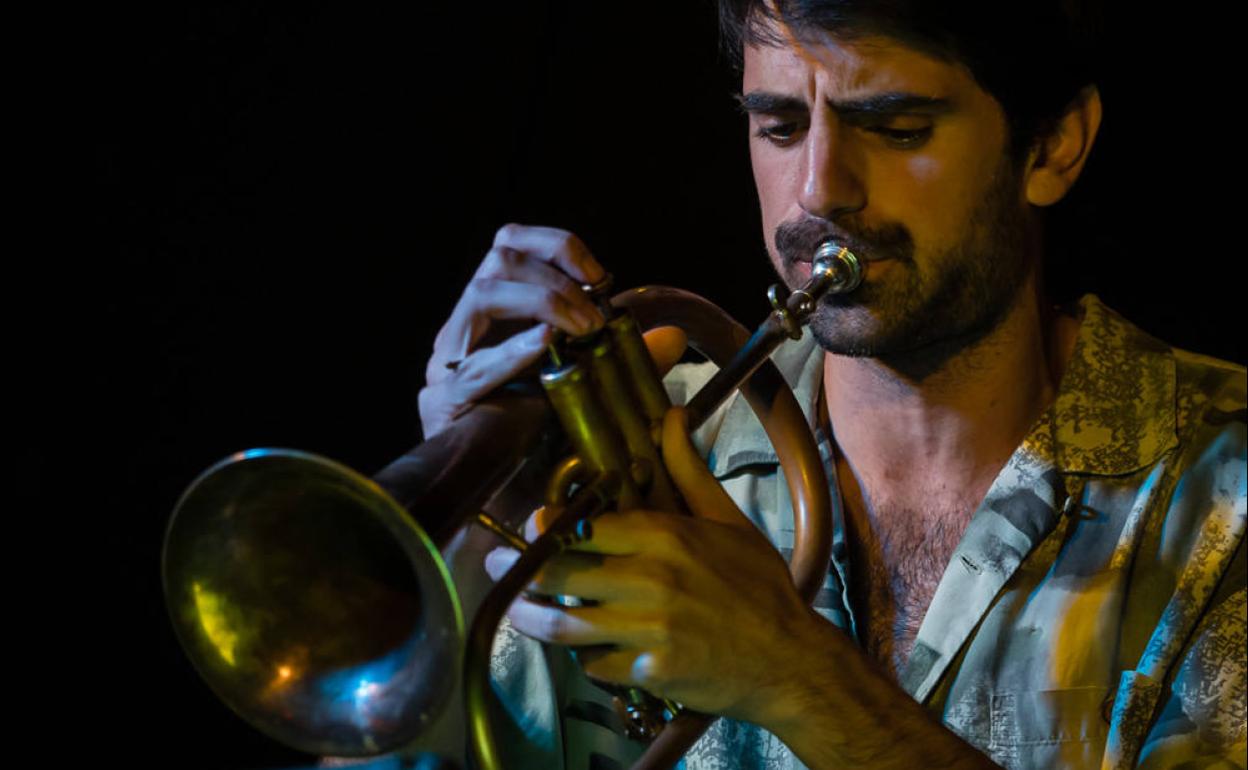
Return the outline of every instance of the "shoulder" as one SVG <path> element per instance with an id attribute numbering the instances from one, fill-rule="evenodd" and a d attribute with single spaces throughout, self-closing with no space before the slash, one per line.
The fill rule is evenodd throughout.
<path id="1" fill-rule="evenodd" d="M 1244 464 L 1245 436 L 1246 375 L 1244 366 L 1171 346 L 1143 331 L 1090 294 L 1081 300 L 1082 321 L 1075 352 L 1058 398 L 1064 424 L 1095 428 L 1073 444 L 1096 460 L 1094 470 L 1120 474 L 1154 465 L 1160 458 L 1185 468 L 1209 459 L 1207 449 L 1217 446 L 1215 454 Z"/>
<path id="2" fill-rule="evenodd" d="M 1202 425 L 1217 428 L 1239 426 L 1242 434 L 1248 399 L 1248 377 L 1244 366 L 1172 347 L 1171 351 L 1175 362 L 1176 403 L 1179 433 L 1200 429 Z"/>
<path id="3" fill-rule="evenodd" d="M 1247 377 L 1243 366 L 1199 354 L 1171 348 L 1175 369 L 1174 405 L 1177 442 L 1175 461 L 1189 485 L 1209 489 L 1208 505 L 1214 507 L 1225 506 L 1235 519 L 1243 520 L 1248 476 L 1248 410 L 1246 406 Z"/>
<path id="4" fill-rule="evenodd" d="M 1244 735 L 1245 528 L 1248 468 L 1248 428 L 1245 409 L 1246 376 L 1244 366 L 1172 347 L 1150 336 L 1091 298 L 1085 298 L 1084 360 L 1079 364 L 1089 386 L 1072 403 L 1071 418 L 1086 425 L 1091 414 L 1104 413 L 1097 425 L 1102 443 L 1146 448 L 1135 455 L 1136 462 L 1105 470 L 1099 483 L 1126 503 L 1124 522 L 1134 522 L 1123 545 L 1131 544 L 1134 581 L 1129 603 L 1143 620 L 1138 631 L 1147 637 L 1131 677 L 1157 694 L 1152 707 L 1114 714 L 1115 731 L 1144 739 L 1139 755 L 1141 767 L 1166 767 L 1227 758 L 1242 750 Z M 1118 701 L 1127 706 L 1134 687 L 1125 679 Z"/>
<path id="5" fill-rule="evenodd" d="M 1248 501 L 1248 423 L 1246 405 L 1248 382 L 1244 366 L 1165 345 L 1161 349 L 1171 365 L 1173 385 L 1166 403 L 1155 404 L 1156 411 L 1173 410 L 1174 446 L 1148 474 L 1159 482 L 1156 488 L 1146 483 L 1144 489 L 1163 494 L 1168 504 L 1159 507 L 1166 514 L 1158 523 L 1163 551 L 1182 556 L 1182 571 L 1192 580 L 1216 581 L 1219 575 L 1225 574 L 1235 551 L 1242 550 Z"/>
<path id="6" fill-rule="evenodd" d="M 1138 548 L 1137 566 L 1150 576 L 1152 588 L 1166 594 L 1188 581 L 1195 587 L 1191 602 L 1184 603 L 1190 614 L 1203 607 L 1204 588 L 1223 574 L 1244 533 L 1248 442 L 1245 418 L 1245 371 L 1242 366 L 1177 349 L 1148 335 L 1089 295 L 1082 300 L 1083 317 L 1076 347 L 1056 403 L 1057 443 L 1064 472 L 1084 475 L 1126 537 L 1123 548 Z"/>

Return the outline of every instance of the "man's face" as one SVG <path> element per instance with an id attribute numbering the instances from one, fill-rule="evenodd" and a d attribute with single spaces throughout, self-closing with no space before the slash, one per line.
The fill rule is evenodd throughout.
<path id="1" fill-rule="evenodd" d="M 992 330 L 1009 309 L 1030 271 L 1028 219 L 1018 173 L 1008 158 L 1006 122 L 998 103 L 982 90 L 964 68 L 926 56 L 886 38 L 863 38 L 849 42 L 826 37 L 817 43 L 791 40 L 786 46 L 746 46 L 742 97 L 750 117 L 752 161 L 769 253 L 778 272 L 792 288 L 808 279 L 814 245 L 831 234 L 867 261 L 865 284 L 850 295 L 826 300 L 811 323 L 821 346 L 834 353 L 903 359 L 939 349 L 941 359 Z"/>

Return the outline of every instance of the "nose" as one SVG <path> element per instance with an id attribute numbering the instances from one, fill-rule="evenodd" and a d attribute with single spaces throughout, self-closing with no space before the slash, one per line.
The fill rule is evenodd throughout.
<path id="1" fill-rule="evenodd" d="M 862 210 L 866 204 L 866 191 L 849 136 L 842 136 L 842 127 L 834 115 L 824 114 L 813 116 L 806 143 L 803 149 L 803 164 L 799 204 L 804 211 L 817 218 L 833 220 Z"/>

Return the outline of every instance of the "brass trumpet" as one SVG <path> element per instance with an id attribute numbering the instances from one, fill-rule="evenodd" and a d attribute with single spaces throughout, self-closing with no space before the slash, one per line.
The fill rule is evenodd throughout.
<path id="1" fill-rule="evenodd" d="M 811 278 L 797 291 L 771 286 L 772 312 L 752 335 L 713 304 L 688 292 L 662 287 L 639 288 L 613 298 L 604 330 L 555 349 L 540 378 L 545 393 L 510 385 L 459 417 L 452 426 L 389 465 L 370 480 L 328 459 L 293 450 L 255 449 L 238 453 L 207 470 L 183 494 L 168 525 L 162 563 L 166 601 L 179 640 L 208 685 L 241 717 L 276 740 L 309 753 L 361 757 L 410 747 L 439 712 L 461 675 L 470 743 L 478 768 L 502 768 L 488 716 L 492 694 L 488 679 L 491 643 L 506 610 L 549 557 L 586 536 L 591 517 L 605 510 L 646 506 L 678 511 L 679 497 L 666 473 L 657 439 L 670 403 L 640 334 L 642 329 L 675 324 L 685 330 L 691 346 L 721 367 L 685 407 L 691 432 L 739 387 L 774 443 L 794 501 L 796 543 L 789 570 L 808 602 L 822 583 L 832 544 L 827 481 L 805 417 L 768 357 L 784 338 L 796 338 L 824 294 L 850 292 L 861 283 L 863 267 L 851 251 L 825 239 L 813 254 Z M 520 558 L 484 599 L 467 633 L 453 583 L 439 552 L 461 528 L 479 523 L 522 551 Z M 689 749 L 712 719 L 630 687 L 614 690 L 632 736 L 652 742 L 635 769 L 669 767 Z M 534 478 L 553 410 L 574 453 L 554 467 L 539 501 L 511 480 Z M 525 512 L 543 501 L 555 516 L 551 527 L 528 544 L 495 514 L 504 498 Z"/>

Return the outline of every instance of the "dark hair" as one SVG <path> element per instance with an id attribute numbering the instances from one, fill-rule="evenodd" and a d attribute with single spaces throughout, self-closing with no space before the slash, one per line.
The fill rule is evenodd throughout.
<path id="1" fill-rule="evenodd" d="M 778 45 L 782 42 L 769 22 L 780 22 L 798 33 L 821 30 L 846 41 L 865 36 L 885 36 L 938 59 L 963 64 L 983 89 L 1001 104 L 1008 124 L 1011 153 L 1016 161 L 1023 159 L 1035 140 L 1046 135 L 1084 88 L 1096 81 L 1095 41 L 1100 25 L 1099 10 L 1094 3 L 1070 0 L 826 0 L 719 0 L 721 41 L 732 64 L 740 70 L 744 45 Z"/>

